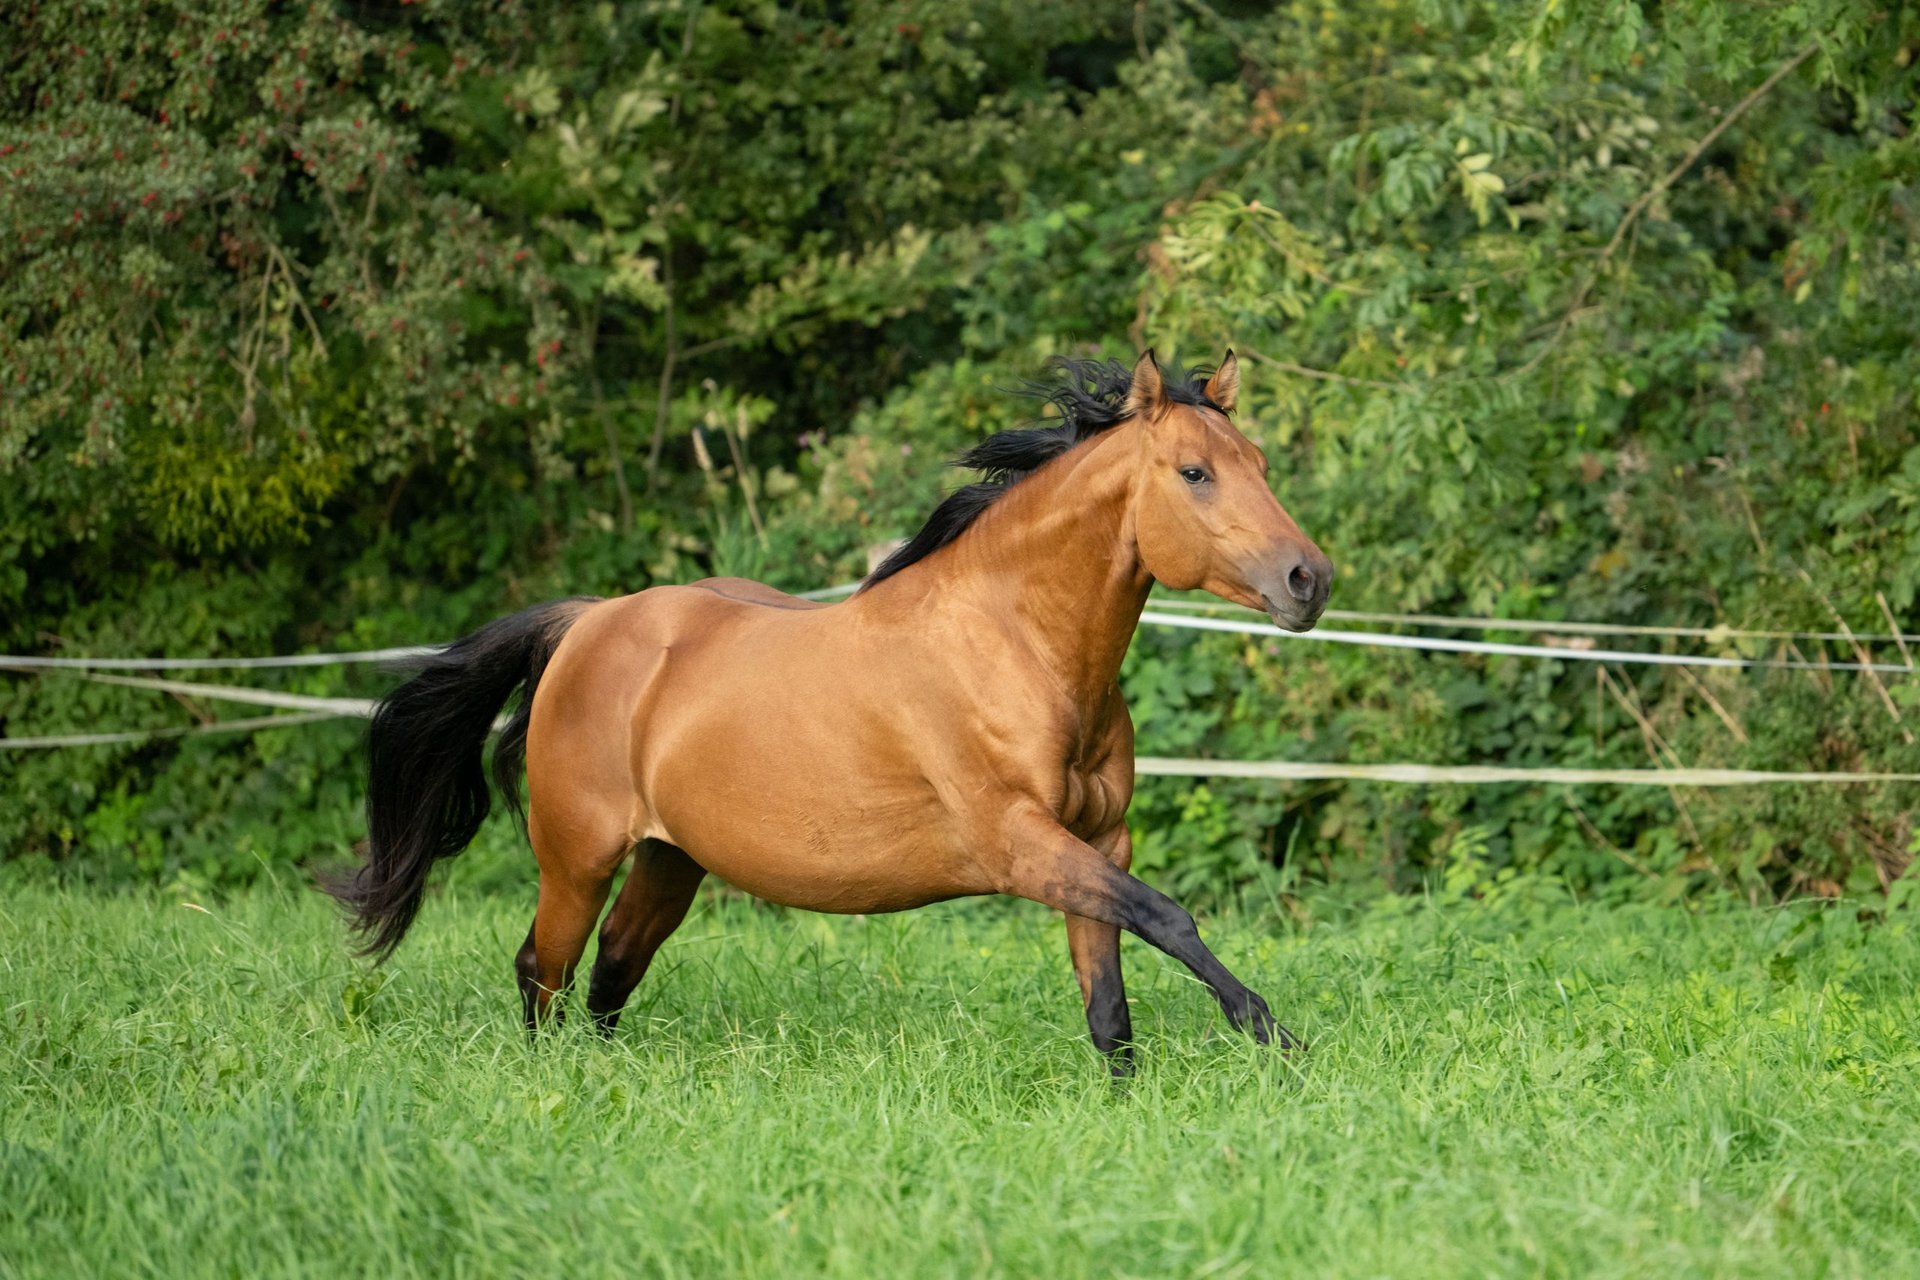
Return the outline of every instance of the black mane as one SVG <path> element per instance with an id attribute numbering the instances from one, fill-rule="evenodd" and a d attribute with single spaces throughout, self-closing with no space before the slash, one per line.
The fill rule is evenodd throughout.
<path id="1" fill-rule="evenodd" d="M 1058 421 L 1048 419 L 993 435 L 955 458 L 950 465 L 984 472 L 984 479 L 957 489 L 938 505 L 919 531 L 869 574 L 862 588 L 876 584 L 954 541 L 992 504 L 1032 472 L 1080 444 L 1128 420 L 1132 415 L 1125 405 L 1131 386 L 1131 368 L 1118 362 L 1061 358 L 1048 362 L 1054 378 L 1024 383 L 1019 392 L 1044 400 L 1058 413 Z M 1204 389 L 1212 369 L 1196 366 L 1181 376 L 1163 376 L 1165 396 L 1173 402 L 1221 410 Z"/>

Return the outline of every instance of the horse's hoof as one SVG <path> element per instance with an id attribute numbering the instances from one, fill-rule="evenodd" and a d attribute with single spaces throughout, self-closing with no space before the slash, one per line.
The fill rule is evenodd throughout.
<path id="1" fill-rule="evenodd" d="M 1226 1008 L 1230 1022 L 1238 1030 L 1250 1032 L 1259 1044 L 1269 1044 L 1277 1031 L 1283 1036 L 1287 1034 L 1274 1018 L 1263 998 L 1249 990 L 1238 1001 L 1229 1003 Z"/>
<path id="2" fill-rule="evenodd" d="M 1249 990 L 1239 1009 L 1229 1008 L 1229 1018 L 1236 1029 L 1250 1032 L 1258 1043 L 1275 1047 L 1284 1054 L 1305 1053 L 1306 1045 L 1275 1019 L 1263 998 Z"/>

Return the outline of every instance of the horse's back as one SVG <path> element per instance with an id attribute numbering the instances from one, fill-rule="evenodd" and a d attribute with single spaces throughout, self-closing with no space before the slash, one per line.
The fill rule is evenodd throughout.
<path id="1" fill-rule="evenodd" d="M 585 609 L 556 649 L 541 679 L 535 718 L 561 719 L 564 707 L 592 719 L 633 717 L 670 664 L 682 675 L 705 665 L 722 650 L 767 648 L 767 642 L 755 635 L 762 623 L 779 624 L 831 608 L 747 579 L 716 578 L 683 585 L 667 585 L 601 601 Z M 809 647 L 782 644 L 776 638 L 774 645 L 792 652 Z"/>

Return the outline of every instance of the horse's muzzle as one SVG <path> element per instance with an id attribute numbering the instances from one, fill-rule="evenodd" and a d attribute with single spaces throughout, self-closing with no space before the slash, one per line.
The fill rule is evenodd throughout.
<path id="1" fill-rule="evenodd" d="M 1291 557 L 1277 576 L 1279 580 L 1262 593 L 1262 601 L 1269 616 L 1276 625 L 1293 632 L 1307 632 L 1317 623 L 1329 600 L 1334 575 L 1331 563 L 1323 553 L 1310 544 Z"/>

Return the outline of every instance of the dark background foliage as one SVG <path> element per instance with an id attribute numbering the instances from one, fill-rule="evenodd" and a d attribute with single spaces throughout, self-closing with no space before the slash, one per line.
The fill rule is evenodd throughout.
<path id="1" fill-rule="evenodd" d="M 1340 565 L 1337 607 L 1774 630 L 1910 630 L 1920 576 L 1914 77 L 1920 22 L 1904 5 L 1405 4 L 965 3 L 296 6 L 45 0 L 20 7 L 0 71 L 0 648 L 12 653 L 237 655 L 440 640 L 534 599 L 735 572 L 802 589 L 858 576 L 869 546 L 910 532 L 941 490 L 940 460 L 1028 410 L 1002 393 L 1055 353 L 1213 358 L 1231 343 L 1247 364 L 1241 423 L 1274 454 L 1279 494 Z M 1256 758 L 1914 770 L 1915 684 L 1825 672 L 1698 673 L 1146 632 L 1126 668 L 1144 753 Z M 1666 895 L 1731 884 L 1757 896 L 1885 888 L 1910 859 L 1912 791 L 1894 786 L 1693 791 L 1213 781 L 1145 781 L 1134 814 L 1141 868 L 1191 893 L 1304 876 L 1404 889 L 1436 867 L 1562 875 L 1585 889 Z M 0 851 L 100 880 L 242 881 L 280 865 L 339 859 L 360 834 L 358 726 L 328 725 L 0 756 Z M 11 735 L 205 723 L 233 709 L 58 676 L 5 678 L 0 727 Z M 1848 643 L 1717 636 L 1664 643 L 1719 654 L 1854 659 Z M 373 695 L 390 678 L 360 667 L 258 678 L 298 692 Z"/>

